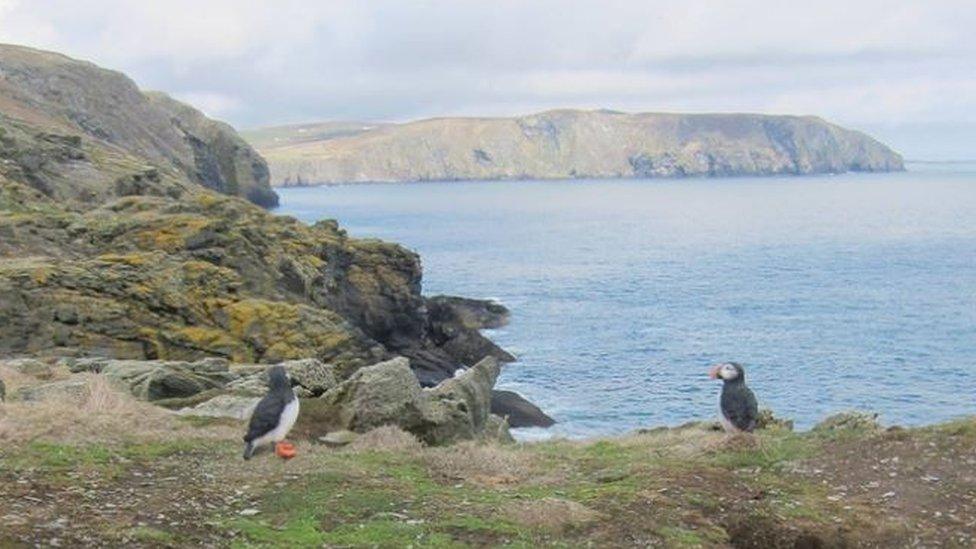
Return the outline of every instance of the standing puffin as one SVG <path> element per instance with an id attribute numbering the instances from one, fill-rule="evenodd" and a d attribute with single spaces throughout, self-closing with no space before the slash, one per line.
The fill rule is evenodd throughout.
<path id="1" fill-rule="evenodd" d="M 710 372 L 711 379 L 723 379 L 723 387 L 720 399 L 720 414 L 723 426 L 728 433 L 752 432 L 756 427 L 758 415 L 758 407 L 755 395 L 745 384 L 745 375 L 743 367 L 739 363 L 729 362 L 712 365 Z"/>
<path id="2" fill-rule="evenodd" d="M 247 433 L 244 437 L 245 447 L 243 456 L 245 460 L 250 459 L 256 448 L 267 443 L 271 443 L 273 447 L 285 438 L 295 423 L 299 412 L 299 402 L 292 388 L 284 367 L 278 365 L 269 369 L 269 391 L 257 404 L 251 416 Z"/>

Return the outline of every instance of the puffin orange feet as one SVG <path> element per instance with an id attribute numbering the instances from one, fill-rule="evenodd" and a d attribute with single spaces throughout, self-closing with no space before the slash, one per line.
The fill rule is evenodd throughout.
<path id="1" fill-rule="evenodd" d="M 297 452 L 295 447 L 292 443 L 285 441 L 279 441 L 275 446 L 275 454 L 279 457 L 286 460 L 293 458 Z"/>

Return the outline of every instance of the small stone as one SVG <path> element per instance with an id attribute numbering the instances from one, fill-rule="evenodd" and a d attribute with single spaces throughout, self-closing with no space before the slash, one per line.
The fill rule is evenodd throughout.
<path id="1" fill-rule="evenodd" d="M 613 483 L 625 479 L 630 476 L 630 472 L 625 470 L 617 469 L 608 469 L 596 473 L 595 480 L 599 483 Z"/>
<path id="2" fill-rule="evenodd" d="M 259 509 L 249 508 L 243 510 L 239 512 L 239 515 L 244 516 L 254 516 L 260 513 Z"/>
<path id="3" fill-rule="evenodd" d="M 348 430 L 341 430 L 329 433 L 326 435 L 318 438 L 319 441 L 329 447 L 336 448 L 344 446 L 349 444 L 358 438 L 357 434 Z"/>

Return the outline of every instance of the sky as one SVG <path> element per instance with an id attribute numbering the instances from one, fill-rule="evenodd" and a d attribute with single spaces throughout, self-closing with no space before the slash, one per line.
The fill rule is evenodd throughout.
<path id="1" fill-rule="evenodd" d="M 553 108 L 606 108 L 627 111 L 807 113 L 871 133 L 912 159 L 976 159 L 976 0 L 822 0 L 818 1 L 700 0 L 589 1 L 559 0 L 335 1 L 249 0 L 0 0 L 0 41 L 58 51 L 127 73 L 143 88 L 164 91 L 240 128 L 328 120 L 401 121 L 431 116 L 523 114 Z"/>

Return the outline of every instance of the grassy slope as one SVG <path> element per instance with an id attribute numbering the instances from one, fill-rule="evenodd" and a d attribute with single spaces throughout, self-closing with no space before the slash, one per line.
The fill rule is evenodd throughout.
<path id="1" fill-rule="evenodd" d="M 0 546 L 55 539 L 63 544 L 208 545 L 243 547 L 300 546 L 400 547 L 405 546 L 614 546 L 655 545 L 672 547 L 787 546 L 800 542 L 898 547 L 916 542 L 971 546 L 976 532 L 976 419 L 922 429 L 814 434 L 768 431 L 754 438 L 728 438 L 723 434 L 694 427 L 582 442 L 557 441 L 509 446 L 467 444 L 446 448 L 424 448 L 406 435 L 392 429 L 371 433 L 343 451 L 300 442 L 298 458 L 286 463 L 265 453 L 246 463 L 239 458 L 240 424 L 191 421 L 117 395 L 96 382 L 83 403 L 0 404 L 0 517 L 5 517 Z M 82 413 L 65 414 L 65 405 Z"/>

